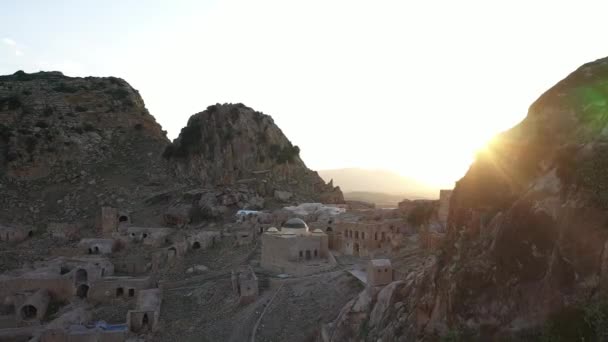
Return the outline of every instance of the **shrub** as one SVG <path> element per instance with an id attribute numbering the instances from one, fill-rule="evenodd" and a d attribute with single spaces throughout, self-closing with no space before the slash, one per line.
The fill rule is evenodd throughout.
<path id="1" fill-rule="evenodd" d="M 0 98 L 0 108 L 7 106 L 8 110 L 15 110 L 23 106 L 20 100 L 17 96 L 13 95 L 5 98 Z"/>
<path id="2" fill-rule="evenodd" d="M 434 207 L 431 203 L 422 203 L 416 205 L 410 212 L 407 217 L 408 223 L 412 225 L 417 226 L 428 223 L 433 213 Z"/>
<path id="3" fill-rule="evenodd" d="M 299 156 L 300 150 L 298 146 L 294 146 L 288 145 L 290 146 L 281 147 L 273 143 L 270 147 L 270 157 L 275 160 L 278 164 L 282 164 L 294 162 L 295 157 Z"/>
<path id="4" fill-rule="evenodd" d="M 211 105 L 207 107 L 206 111 L 209 113 L 213 113 L 217 111 L 218 107 L 218 105 Z"/>
<path id="5" fill-rule="evenodd" d="M 7 126 L 3 124 L 0 124 L 0 139 L 7 141 L 13 136 L 13 134 L 10 128 Z"/>
<path id="6" fill-rule="evenodd" d="M 47 117 L 51 116 L 53 113 L 54 112 L 52 108 L 48 106 L 47 105 L 43 111 L 43 115 Z"/>
<path id="7" fill-rule="evenodd" d="M 56 86 L 52 89 L 58 92 L 67 93 L 75 93 L 79 90 L 78 89 L 63 82 L 61 82 Z"/>
<path id="8" fill-rule="evenodd" d="M 34 125 L 37 127 L 41 128 L 45 129 L 43 128 L 47 128 L 49 127 L 48 123 L 47 123 L 44 121 L 39 121 Z"/>
<path id="9" fill-rule="evenodd" d="M 31 136 L 28 136 L 25 141 L 26 149 L 27 152 L 31 154 L 32 153 L 33 153 L 36 147 L 38 142 L 37 139 Z"/>
<path id="10" fill-rule="evenodd" d="M 110 89 L 105 91 L 105 93 L 113 97 L 114 99 L 119 100 L 125 99 L 125 98 L 129 96 L 129 92 L 126 89 L 122 88 L 113 88 L 115 89 Z"/>
<path id="11" fill-rule="evenodd" d="M 88 108 L 84 106 L 78 105 L 74 108 L 76 112 L 84 112 L 88 110 Z"/>

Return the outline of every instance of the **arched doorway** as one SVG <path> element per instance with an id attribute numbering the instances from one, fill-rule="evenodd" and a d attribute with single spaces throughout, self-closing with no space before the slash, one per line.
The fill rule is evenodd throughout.
<path id="1" fill-rule="evenodd" d="M 149 327 L 149 317 L 147 313 L 146 312 L 143 316 L 142 321 L 142 330 L 147 330 Z"/>
<path id="2" fill-rule="evenodd" d="M 36 318 L 37 316 L 37 308 L 32 305 L 26 305 L 21 308 L 21 316 L 23 320 L 32 320 Z"/>
<path id="3" fill-rule="evenodd" d="M 87 297 L 89 289 L 89 286 L 85 284 L 82 284 L 78 286 L 76 294 L 79 298 L 83 299 Z"/>
<path id="4" fill-rule="evenodd" d="M 123 215 L 119 217 L 119 221 L 120 223 L 124 222 L 128 222 L 128 217 L 125 215 Z"/>
<path id="5" fill-rule="evenodd" d="M 201 248 L 201 244 L 197 241 L 195 241 L 192 246 L 192 249 L 195 250 L 199 249 Z"/>
<path id="6" fill-rule="evenodd" d="M 86 270 L 84 269 L 79 269 L 76 271 L 75 278 L 76 283 L 88 282 L 88 275 Z"/>
<path id="7" fill-rule="evenodd" d="M 353 255 L 358 256 L 359 256 L 360 251 L 360 247 L 358 243 L 355 243 L 353 249 Z"/>

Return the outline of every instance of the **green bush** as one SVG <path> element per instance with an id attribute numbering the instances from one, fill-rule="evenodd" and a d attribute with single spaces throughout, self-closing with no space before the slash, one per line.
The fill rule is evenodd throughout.
<path id="1" fill-rule="evenodd" d="M 278 164 L 282 164 L 289 163 L 293 162 L 296 157 L 299 156 L 300 150 L 298 146 L 293 146 L 289 145 L 284 147 L 282 147 L 276 144 L 272 144 L 270 147 L 270 157 L 275 160 Z"/>

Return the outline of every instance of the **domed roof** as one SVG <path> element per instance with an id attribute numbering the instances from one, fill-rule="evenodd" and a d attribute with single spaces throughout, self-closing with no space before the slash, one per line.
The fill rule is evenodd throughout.
<path id="1" fill-rule="evenodd" d="M 298 229 L 304 229 L 308 230 L 308 226 L 307 225 L 302 219 L 296 218 L 292 218 L 288 220 L 283 224 L 284 229 L 285 228 Z"/>
<path id="2" fill-rule="evenodd" d="M 318 229 L 313 230 L 313 233 L 324 233 L 321 229 L 317 228 Z"/>
<path id="3" fill-rule="evenodd" d="M 279 232 L 277 228 L 273 227 L 271 227 L 266 231 L 269 233 L 277 233 Z"/>

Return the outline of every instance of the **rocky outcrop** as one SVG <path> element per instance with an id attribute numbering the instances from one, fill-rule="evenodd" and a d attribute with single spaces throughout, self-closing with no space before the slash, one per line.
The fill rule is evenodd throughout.
<path id="1" fill-rule="evenodd" d="M 209 186 L 233 186 L 237 184 L 246 184 L 261 196 L 275 199 L 281 202 L 294 202 L 317 201 L 328 203 L 343 203 L 344 199 L 340 189 L 324 182 L 317 173 L 308 169 L 299 156 L 299 147 L 293 145 L 282 132 L 270 116 L 263 114 L 241 104 L 218 104 L 209 107 L 204 111 L 192 116 L 177 138 L 165 151 L 164 156 L 176 166 L 176 171 L 179 176 L 197 179 L 201 184 Z"/>
<path id="2" fill-rule="evenodd" d="M 33 74 L 18 72 L 13 75 L 0 77 L 0 221 L 37 224 L 47 221 L 77 221 L 90 219 L 104 205 L 131 207 L 149 193 L 174 182 L 168 178 L 167 164 L 160 156 L 169 142 L 161 128 L 147 110 L 138 92 L 120 78 L 77 78 L 67 77 L 58 72 L 41 72 Z"/>
<path id="3" fill-rule="evenodd" d="M 35 224 L 44 230 L 47 222 L 70 222 L 92 229 L 101 206 L 115 207 L 131 213 L 137 224 L 153 226 L 169 223 L 179 226 L 207 219 L 216 219 L 242 208 L 258 209 L 276 202 L 320 201 L 328 203 L 342 203 L 343 199 L 340 189 L 324 182 L 317 174 L 306 167 L 300 158 L 298 147 L 291 144 L 270 117 L 242 105 L 215 105 L 192 117 L 178 138 L 172 143 L 147 109 L 138 92 L 122 79 L 111 77 L 100 78 L 92 77 L 81 78 L 67 77 L 58 72 L 43 72 L 28 74 L 20 71 L 12 75 L 0 77 L 0 222 L 8 224 Z M 196 200 L 188 193 L 193 191 L 200 195 Z"/>
<path id="4" fill-rule="evenodd" d="M 480 153 L 466 175 L 457 183 L 451 198 L 447 238 L 440 255 L 421 272 L 409 275 L 405 285 L 392 303 L 405 302 L 406 309 L 389 308 L 384 320 L 368 325 L 365 340 L 382 341 L 425 339 L 431 340 L 440 336 L 469 341 L 512 340 L 605 340 L 607 327 L 602 318 L 608 313 L 605 297 L 608 286 L 606 248 L 608 241 L 608 98 L 608 59 L 602 59 L 583 66 L 541 96 L 531 107 L 526 119 L 510 130 L 496 137 L 484 152 Z"/>

